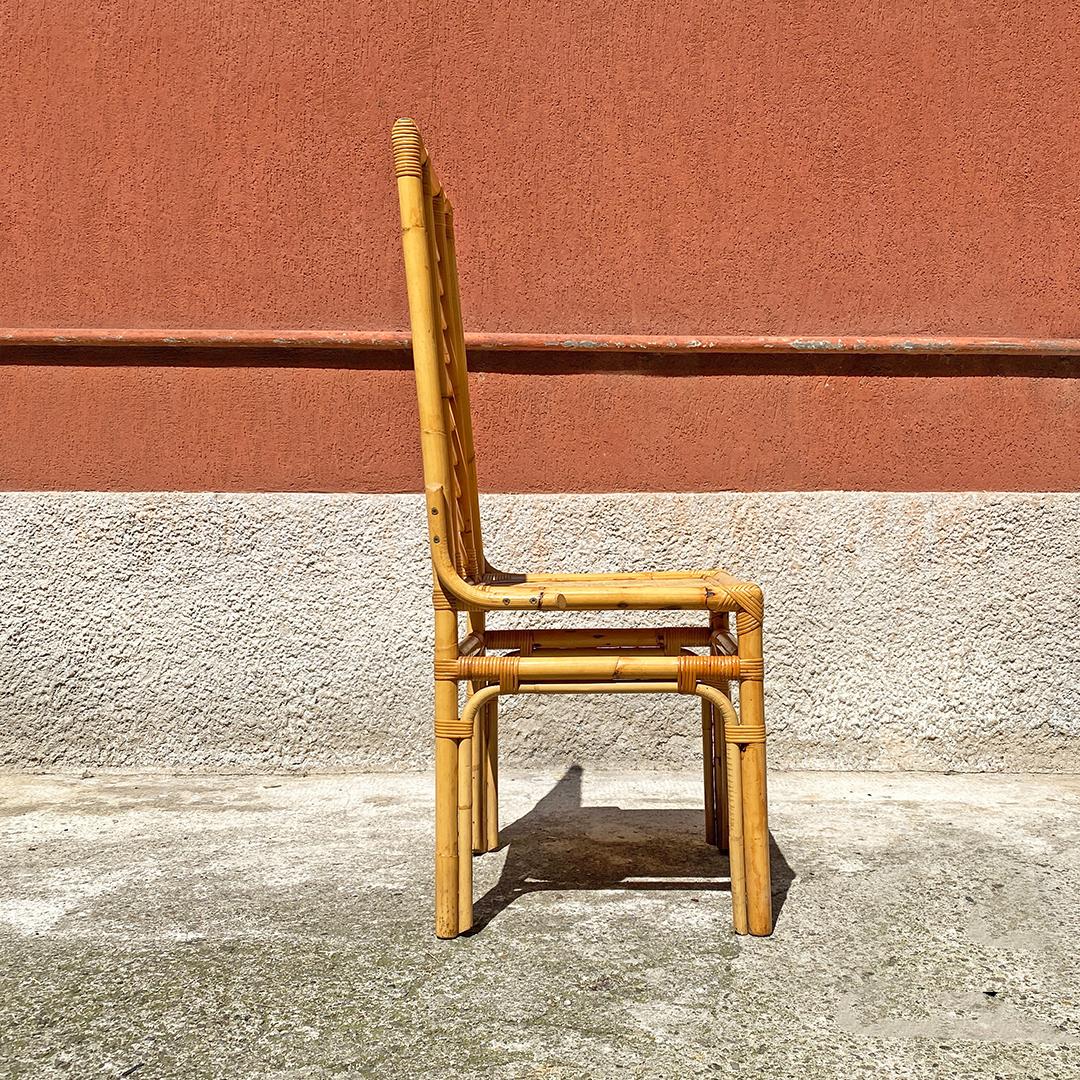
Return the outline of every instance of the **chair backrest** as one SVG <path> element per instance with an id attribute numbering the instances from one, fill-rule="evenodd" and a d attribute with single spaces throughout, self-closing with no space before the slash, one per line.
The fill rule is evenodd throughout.
<path id="1" fill-rule="evenodd" d="M 392 140 L 400 210 L 415 373 L 419 410 L 425 487 L 428 511 L 429 543 L 449 542 L 451 559 L 461 577 L 476 582 L 486 571 L 481 535 L 466 362 L 453 231 L 453 211 L 436 174 L 417 127 L 411 119 L 402 118 L 393 125 Z M 444 511 L 450 519 L 443 524 L 432 516 Z"/>

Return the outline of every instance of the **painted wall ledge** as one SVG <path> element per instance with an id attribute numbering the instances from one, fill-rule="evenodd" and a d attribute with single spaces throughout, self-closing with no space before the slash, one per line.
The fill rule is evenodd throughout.
<path id="1" fill-rule="evenodd" d="M 467 348 L 480 351 L 551 352 L 563 350 L 608 352 L 757 354 L 782 352 L 832 354 L 983 355 L 1080 355 L 1080 338 L 870 335 L 866 336 L 782 335 L 658 336 L 472 332 L 465 335 Z M 404 331 L 73 328 L 0 328 L 0 344 L 23 346 L 113 346 L 231 348 L 317 348 L 371 350 L 408 349 L 412 335 Z"/>

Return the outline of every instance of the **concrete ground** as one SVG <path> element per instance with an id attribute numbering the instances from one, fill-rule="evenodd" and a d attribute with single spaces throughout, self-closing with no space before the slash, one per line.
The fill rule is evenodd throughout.
<path id="1" fill-rule="evenodd" d="M 455 942 L 439 942 L 431 932 L 430 780 L 409 774 L 305 778 L 110 775 L 82 779 L 10 775 L 0 778 L 0 1069 L 4 1077 L 253 1077 L 278 1080 L 341 1077 L 837 1077 L 1080 1078 L 1080 779 L 1068 777 L 778 773 L 770 778 L 777 930 L 771 939 L 736 939 L 731 932 L 725 861 L 702 843 L 697 776 L 596 774 L 573 767 L 564 773 L 504 777 L 504 849 L 476 861 L 479 932 Z"/>

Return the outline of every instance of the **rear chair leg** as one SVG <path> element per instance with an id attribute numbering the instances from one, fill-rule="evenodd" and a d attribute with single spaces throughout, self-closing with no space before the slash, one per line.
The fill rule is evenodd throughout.
<path id="1" fill-rule="evenodd" d="M 499 846 L 498 773 L 498 698 L 494 698 L 483 710 L 483 720 L 485 727 L 484 754 L 482 761 L 484 777 L 483 785 L 485 798 L 483 814 L 485 841 L 484 851 L 496 851 Z"/>
<path id="2" fill-rule="evenodd" d="M 703 748 L 705 783 L 706 842 L 716 846 L 721 853 L 728 853 L 728 782 L 726 762 L 726 746 L 723 714 L 703 698 L 702 702 Z M 710 631 L 728 631 L 728 612 L 713 612 L 710 616 Z M 726 697 L 730 697 L 728 682 L 717 682 L 717 687 Z M 710 642 L 710 655 L 719 655 L 721 651 L 714 642 Z"/>
<path id="3" fill-rule="evenodd" d="M 471 775 L 472 779 L 472 821 L 470 849 L 475 855 L 487 851 L 485 813 L 487 808 L 485 759 L 487 751 L 486 746 L 487 729 L 482 715 L 476 715 L 472 727 Z M 486 627 L 486 615 L 482 612 L 470 612 L 467 618 L 469 632 L 483 638 Z M 470 697 L 486 685 L 484 681 L 472 681 L 467 684 L 467 692 Z"/>
<path id="4" fill-rule="evenodd" d="M 729 844 L 730 874 L 734 929 L 736 934 L 744 935 L 748 932 L 747 889 L 743 827 L 742 754 L 740 745 L 733 744 L 727 748 L 726 759 L 728 770 L 728 788 L 730 800 L 730 831 Z"/>
<path id="5" fill-rule="evenodd" d="M 486 805 L 486 794 L 485 789 L 486 769 L 484 760 L 486 753 L 486 729 L 482 709 L 476 716 L 473 723 L 473 730 L 470 769 L 472 789 L 472 805 L 470 850 L 478 855 L 486 850 L 486 838 L 484 816 Z M 468 692 L 471 697 L 485 684 L 481 683 L 468 683 Z"/>
<path id="6" fill-rule="evenodd" d="M 716 821 L 715 825 L 716 845 L 721 853 L 729 853 L 728 771 L 726 762 L 727 746 L 725 735 L 725 721 L 722 713 L 713 706 L 711 712 L 713 724 L 712 739 L 714 762 L 712 770 L 716 786 L 714 806 Z M 710 630 L 727 632 L 729 628 L 729 616 L 727 612 L 713 612 L 710 617 Z M 730 686 L 725 680 L 718 683 L 718 689 L 730 699 Z M 720 650 L 714 642 L 710 642 L 710 655 L 720 655 Z"/>
<path id="7" fill-rule="evenodd" d="M 702 726 L 702 748 L 704 785 L 705 840 L 707 844 L 716 846 L 717 842 L 716 794 L 714 785 L 716 757 L 714 749 L 714 723 L 712 706 L 706 699 L 701 698 Z"/>
<path id="8" fill-rule="evenodd" d="M 471 760 L 472 795 L 471 849 L 475 855 L 498 849 L 497 742 L 497 697 L 480 708 L 474 715 Z M 487 683 L 469 683 L 470 697 L 483 687 Z"/>
<path id="9" fill-rule="evenodd" d="M 731 751 L 726 742 L 725 721 L 722 713 L 713 708 L 712 713 L 713 726 L 712 737 L 712 745 L 714 757 L 713 774 L 716 779 L 715 820 L 716 846 L 721 853 L 730 853 L 729 834 L 729 808 L 727 754 Z M 729 687 L 726 682 L 722 682 L 717 686 L 725 696 L 729 696 Z"/>

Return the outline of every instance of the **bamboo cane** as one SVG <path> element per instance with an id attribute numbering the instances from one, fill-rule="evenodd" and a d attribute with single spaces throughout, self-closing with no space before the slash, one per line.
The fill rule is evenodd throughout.
<path id="1" fill-rule="evenodd" d="M 711 580 L 726 586 L 745 584 L 741 580 L 719 569 L 698 569 L 685 570 L 620 572 L 602 573 L 584 573 L 574 576 L 583 581 L 613 585 L 624 584 L 633 584 L 643 580 L 690 579 Z M 555 580 L 562 580 L 566 575 L 547 573 L 530 573 L 519 576 L 527 583 Z"/>
<path id="2" fill-rule="evenodd" d="M 473 632 L 461 639 L 458 644 L 458 651 L 460 656 L 480 655 L 484 651 L 485 639 L 485 634 Z M 483 619 L 483 613 L 470 613 L 470 624 L 477 619 Z"/>
<path id="3" fill-rule="evenodd" d="M 713 774 L 716 787 L 715 810 L 716 820 L 715 824 L 716 846 L 721 853 L 729 853 L 728 833 L 729 829 L 728 771 L 726 764 L 727 743 L 725 734 L 726 722 L 722 712 L 713 708 L 712 713 L 713 726 L 712 741 L 714 758 Z M 727 612 L 715 612 L 710 615 L 710 655 L 729 655 L 737 653 L 737 645 L 728 632 L 729 626 L 729 617 Z M 716 685 L 724 695 L 730 699 L 729 681 L 720 679 Z"/>
<path id="4" fill-rule="evenodd" d="M 458 741 L 457 798 L 457 814 L 458 912 L 457 934 L 463 933 L 473 927 L 472 880 L 472 845 L 473 823 L 472 786 L 472 738 L 464 738 Z"/>
<path id="5" fill-rule="evenodd" d="M 463 711 L 462 720 L 472 722 L 473 730 L 484 732 L 484 750 L 478 762 L 483 775 L 481 791 L 485 804 L 481 813 L 473 812 L 472 821 L 474 826 L 473 847 L 479 852 L 495 851 L 499 846 L 498 823 L 498 783 L 496 710 L 500 687 L 497 683 L 484 686 L 470 696 Z M 480 823 L 480 831 L 478 837 L 475 829 L 478 819 Z"/>
<path id="6" fill-rule="evenodd" d="M 758 933 L 748 921 L 749 901 L 746 843 L 744 832 L 744 808 L 747 804 L 743 786 L 743 756 L 750 750 L 732 744 L 725 755 L 728 772 L 727 790 L 729 802 L 729 853 L 733 908 L 733 924 L 737 934 Z M 513 692 L 524 694 L 540 694 L 672 693 L 680 690 L 676 682 L 592 683 L 548 683 L 520 683 Z M 715 687 L 699 684 L 694 690 L 699 696 L 710 703 L 723 719 L 726 731 L 729 724 L 735 732 L 739 729 L 739 721 L 729 699 Z M 492 684 L 472 695 L 462 711 L 462 722 L 471 724 L 477 712 L 501 693 L 499 684 Z"/>
<path id="7" fill-rule="evenodd" d="M 723 714 L 713 710 L 712 746 L 713 750 L 713 773 L 716 785 L 715 808 L 716 820 L 715 827 L 717 848 L 722 853 L 729 853 L 730 798 L 728 790 L 728 777 L 727 756 L 729 752 L 726 736 L 726 722 Z"/>
<path id="8" fill-rule="evenodd" d="M 493 787 L 492 766 L 492 757 L 497 754 L 497 747 L 492 743 L 493 733 L 489 709 L 481 711 L 474 725 L 473 770 L 474 768 L 472 851 L 482 853 L 492 849 L 489 843 L 490 826 L 489 822 L 493 815 L 497 830 L 498 811 L 497 802 L 497 790 Z M 479 639 L 480 645 L 477 654 L 483 651 L 486 628 L 486 617 L 483 612 L 469 614 L 470 638 Z M 477 509 L 476 536 L 479 544 L 479 518 Z"/>
<path id="9" fill-rule="evenodd" d="M 730 805 L 729 816 L 729 858 L 734 928 L 737 934 L 744 935 L 748 932 L 747 892 L 743 827 L 742 752 L 738 746 L 727 747 L 728 788 Z"/>
<path id="10" fill-rule="evenodd" d="M 484 709 L 486 743 L 483 763 L 485 774 L 484 790 L 485 796 L 485 805 L 483 818 L 484 828 L 484 851 L 496 851 L 499 846 L 498 775 L 498 698 L 494 697 Z"/>
<path id="11" fill-rule="evenodd" d="M 671 648 L 676 654 L 682 647 L 701 647 L 710 644 L 710 629 L 703 626 L 684 627 L 528 630 L 488 630 L 485 634 L 485 644 L 490 649 L 520 649 L 523 655 L 528 655 L 539 649 L 610 648 L 644 647 L 662 650 Z M 732 644 L 731 653 L 737 651 Z"/>
<path id="12" fill-rule="evenodd" d="M 528 681 L 558 680 L 563 681 L 671 681 L 676 679 L 680 668 L 687 659 L 708 663 L 716 678 L 739 676 L 739 657 L 686 657 L 622 654 L 615 655 L 557 656 L 550 655 L 514 658 L 519 677 Z M 466 677 L 489 677 L 488 658 L 484 657 L 461 658 L 458 667 L 459 673 Z"/>
<path id="13" fill-rule="evenodd" d="M 460 932 L 459 917 L 460 867 L 462 863 L 471 871 L 471 859 L 464 857 L 459 845 L 457 816 L 459 775 L 459 745 L 455 739 L 438 734 L 441 727 L 456 717 L 458 700 L 456 683 L 437 678 L 435 688 L 436 754 L 435 760 L 436 900 L 436 933 L 441 938 L 455 937 Z M 453 612 L 436 611 L 436 658 L 456 653 L 456 617 Z"/>
<path id="14" fill-rule="evenodd" d="M 472 520 L 473 557 L 479 573 L 485 566 L 482 538 L 469 391 L 465 343 L 461 311 L 452 207 L 447 203 L 444 227 L 445 264 L 447 272 L 448 329 L 460 407 L 462 435 L 466 457 L 469 485 L 467 494 Z"/>
<path id="15" fill-rule="evenodd" d="M 486 805 L 486 794 L 484 784 L 486 769 L 486 735 L 483 711 L 474 718 L 470 766 L 472 819 L 471 823 L 470 850 L 476 854 L 485 851 L 485 830 L 483 817 Z M 469 682 L 468 689 L 470 695 L 481 689 L 482 683 Z"/>
<path id="16" fill-rule="evenodd" d="M 625 649 L 615 649 L 602 646 L 590 648 L 536 648 L 530 653 L 530 657 L 557 659 L 612 656 L 631 657 L 657 656 L 661 657 L 672 655 L 664 648 L 636 647 Z"/>
<path id="17" fill-rule="evenodd" d="M 748 929 L 747 910 L 747 889 L 743 829 L 743 797 L 740 747 L 734 745 L 727 748 L 726 760 L 729 774 L 727 787 L 730 804 L 729 825 L 729 858 L 734 928 L 737 934 L 746 934 Z M 727 725 L 734 730 L 738 724 L 732 704 L 726 695 L 713 686 L 697 685 L 696 693 L 711 704 Z"/>
<path id="18" fill-rule="evenodd" d="M 417 129 L 411 121 L 400 121 L 394 125 L 393 142 L 409 306 L 426 490 L 442 490 L 450 481 L 449 465 L 432 296 L 432 273 L 423 180 L 423 148 Z M 436 748 L 435 753 L 435 829 L 436 837 L 435 904 L 436 934 L 444 939 L 459 934 L 459 859 L 456 810 L 458 799 L 458 744 L 453 738 L 437 733 L 453 722 L 457 709 L 457 683 L 437 678 L 435 689 Z M 444 609 L 435 611 L 435 660 L 451 660 L 457 658 L 457 620 L 454 611 Z M 443 523 L 429 522 L 429 546 L 433 545 Z"/>
<path id="19" fill-rule="evenodd" d="M 516 692 L 526 694 L 600 694 L 671 693 L 678 692 L 678 684 L 674 682 L 629 682 L 623 683 L 601 682 L 576 682 L 572 683 L 538 683 L 534 684 L 522 683 Z"/>
<path id="20" fill-rule="evenodd" d="M 765 743 L 759 742 L 748 745 L 742 755 L 743 803 L 747 873 L 747 907 L 750 933 L 759 936 L 768 936 L 773 930 L 767 810 Z M 753 614 L 740 612 L 737 621 L 739 656 L 741 660 L 761 661 L 762 653 L 762 634 L 760 618 Z M 743 726 L 764 725 L 763 683 L 759 680 L 742 680 L 739 687 L 740 722 Z"/>
<path id="21" fill-rule="evenodd" d="M 716 827 L 716 814 L 714 782 L 713 715 L 711 703 L 703 697 L 701 703 L 702 731 L 702 749 L 704 785 L 705 839 L 707 844 L 713 845 L 717 844 Z"/>
<path id="22" fill-rule="evenodd" d="M 454 561 L 453 552 L 455 523 L 445 484 L 426 485 L 433 565 L 439 584 L 456 603 L 467 610 L 681 610 L 735 610 L 739 604 L 737 598 L 718 582 L 711 586 L 708 579 L 666 579 L 642 577 L 638 582 L 589 582 L 585 579 L 567 578 L 525 585 L 503 583 L 478 585 L 464 579 Z M 732 588 L 746 589 L 752 585 L 738 581 Z M 444 445 L 442 457 L 448 456 Z"/>

